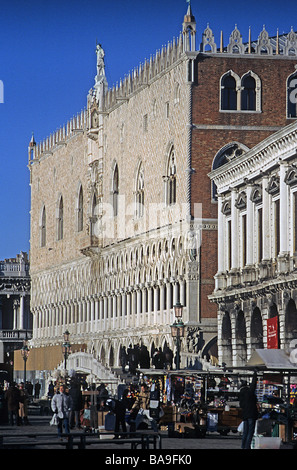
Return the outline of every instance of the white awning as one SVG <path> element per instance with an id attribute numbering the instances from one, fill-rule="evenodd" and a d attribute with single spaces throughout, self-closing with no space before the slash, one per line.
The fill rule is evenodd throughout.
<path id="1" fill-rule="evenodd" d="M 272 370 L 285 371 L 295 371 L 297 374 L 297 369 L 296 365 L 290 359 L 289 355 L 286 354 L 284 350 L 278 349 L 255 349 L 247 363 L 247 367 L 256 367 L 260 369 Z"/>

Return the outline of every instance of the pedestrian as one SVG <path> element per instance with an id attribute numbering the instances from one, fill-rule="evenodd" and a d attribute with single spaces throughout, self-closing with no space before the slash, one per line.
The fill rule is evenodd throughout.
<path id="1" fill-rule="evenodd" d="M 19 410 L 19 425 L 23 424 L 27 425 L 29 424 L 28 415 L 28 411 L 29 395 L 28 390 L 24 388 L 24 383 L 20 383 L 22 384 L 19 384 L 20 395 Z"/>
<path id="2" fill-rule="evenodd" d="M 71 409 L 72 403 L 72 399 L 66 392 L 66 387 L 62 384 L 59 388 L 59 393 L 55 394 L 53 398 L 51 403 L 52 411 L 57 414 L 58 420 L 58 435 L 62 441 L 63 426 L 65 430 L 65 434 L 70 434 L 69 419 L 69 413 Z"/>
<path id="3" fill-rule="evenodd" d="M 20 391 L 17 386 L 15 382 L 13 382 L 5 393 L 5 398 L 7 401 L 9 423 L 12 427 L 14 424 L 19 425 L 19 414 L 20 395 Z"/>
<path id="4" fill-rule="evenodd" d="M 136 347 L 132 347 L 132 344 L 130 344 L 128 349 L 127 352 L 128 356 L 128 360 L 129 370 L 130 374 L 135 375 L 138 364 L 138 360 L 137 355 L 138 351 Z"/>
<path id="5" fill-rule="evenodd" d="M 126 373 L 126 366 L 128 362 L 128 354 L 127 354 L 125 346 L 121 346 L 120 353 L 120 360 L 123 374 L 124 373 Z"/>
<path id="6" fill-rule="evenodd" d="M 115 433 L 119 435 L 120 426 L 121 426 L 123 434 L 127 432 L 126 423 L 126 401 L 127 400 L 124 399 L 120 400 L 115 400 L 114 409 L 116 419 L 115 420 Z M 120 436 L 115 436 L 118 437 Z"/>
<path id="7" fill-rule="evenodd" d="M 257 381 L 257 374 L 255 370 L 251 384 L 248 386 L 246 381 L 242 381 L 240 390 L 239 395 L 239 403 L 242 411 L 243 429 L 241 449 L 250 449 L 255 428 L 256 422 L 258 415 L 257 398 L 255 393 Z"/>
<path id="8" fill-rule="evenodd" d="M 83 408 L 83 403 L 82 394 L 79 383 L 75 380 L 73 380 L 70 385 L 69 396 L 71 397 L 72 401 L 70 415 L 70 428 L 74 428 L 76 425 L 76 428 L 81 428 L 80 421 L 80 413 Z"/>
<path id="9" fill-rule="evenodd" d="M 140 368 L 145 369 L 149 369 L 150 367 L 150 359 L 149 352 L 146 346 L 142 344 L 140 347 L 139 358 L 139 362 Z"/>
<path id="10" fill-rule="evenodd" d="M 28 392 L 28 396 L 31 396 L 29 397 L 33 396 L 33 385 L 31 381 L 27 381 L 25 385 L 24 384 L 24 389 Z"/>
<path id="11" fill-rule="evenodd" d="M 138 416 L 136 416 L 135 431 L 141 423 L 146 421 L 150 422 L 154 431 L 157 431 L 157 424 L 155 420 L 150 416 L 150 391 L 146 383 L 141 384 L 141 389 L 132 407 L 130 412 L 134 418 L 137 411 Z"/>
<path id="12" fill-rule="evenodd" d="M 50 381 L 48 388 L 48 398 L 51 399 L 52 399 L 55 393 L 55 389 L 54 385 L 52 381 Z"/>
<path id="13" fill-rule="evenodd" d="M 104 383 L 101 383 L 99 387 L 98 386 L 99 397 L 98 395 L 100 405 L 100 409 L 105 409 L 106 402 L 109 396 L 108 390 L 107 389 Z"/>
<path id="14" fill-rule="evenodd" d="M 39 399 L 41 386 L 38 380 L 35 384 L 34 391 L 34 397 L 35 399 Z"/>

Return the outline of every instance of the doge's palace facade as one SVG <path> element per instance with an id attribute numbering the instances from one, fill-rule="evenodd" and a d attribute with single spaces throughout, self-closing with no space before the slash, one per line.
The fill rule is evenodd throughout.
<path id="1" fill-rule="evenodd" d="M 183 321 L 187 324 L 189 338 L 198 333 L 199 277 L 199 247 L 202 224 L 198 204 L 195 208 L 195 217 L 190 217 L 190 150 L 192 65 L 195 30 L 192 16 L 185 16 L 184 28 L 192 27 L 190 38 L 182 35 L 126 78 L 118 87 L 109 90 L 105 75 L 104 51 L 101 45 L 97 45 L 97 72 L 94 85 L 87 96 L 87 108 L 50 137 L 37 145 L 33 137 L 29 146 L 29 165 L 31 177 L 31 251 L 30 263 L 32 287 L 31 308 L 34 318 L 32 352 L 44 347 L 49 350 L 62 342 L 64 330 L 69 330 L 75 351 L 85 354 L 107 368 L 119 367 L 121 347 L 142 342 L 151 354 L 156 348 L 168 346 L 175 350 L 169 327 L 174 321 L 173 305 L 179 300 L 184 307 Z M 182 353 L 182 365 L 188 365 L 194 351 L 190 345 L 188 354 Z"/>

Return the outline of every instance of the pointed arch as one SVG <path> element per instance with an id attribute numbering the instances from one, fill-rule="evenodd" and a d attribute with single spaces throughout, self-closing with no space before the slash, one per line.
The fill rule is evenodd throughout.
<path id="1" fill-rule="evenodd" d="M 251 71 L 247 72 L 249 73 L 244 74 L 241 80 L 241 110 L 246 111 L 261 111 L 261 81 L 258 75 Z"/>
<path id="2" fill-rule="evenodd" d="M 235 73 L 231 69 L 221 77 L 220 84 L 220 109 L 224 111 L 235 111 L 239 109 L 239 95 L 241 83 L 240 77 Z"/>
<path id="3" fill-rule="evenodd" d="M 140 161 L 137 169 L 135 183 L 135 217 L 137 218 L 141 218 L 144 214 L 144 174 L 143 165 L 141 161 Z"/>
<path id="4" fill-rule="evenodd" d="M 95 232 L 96 223 L 98 218 L 98 214 L 97 205 L 98 204 L 97 197 L 95 192 L 94 190 L 92 197 L 91 196 L 90 211 L 90 235 L 93 236 L 94 236 L 96 231 Z"/>
<path id="5" fill-rule="evenodd" d="M 112 183 L 111 188 L 112 202 L 113 214 L 115 218 L 118 214 L 119 185 L 119 172 L 118 165 L 119 164 L 115 163 L 113 168 L 112 175 Z"/>
<path id="6" fill-rule="evenodd" d="M 40 217 L 40 221 L 39 225 L 40 231 L 40 247 L 45 247 L 46 245 L 46 210 L 45 205 L 43 205 L 41 210 Z"/>
<path id="7" fill-rule="evenodd" d="M 171 206 L 176 204 L 176 188 L 177 184 L 176 182 L 177 178 L 176 163 L 176 158 L 174 146 L 173 144 L 170 144 L 166 155 L 165 174 L 163 178 L 165 185 L 165 206 Z"/>
<path id="8" fill-rule="evenodd" d="M 64 229 L 64 207 L 63 198 L 61 194 L 58 200 L 57 211 L 57 240 L 62 240 L 64 235 L 63 231 Z"/>
<path id="9" fill-rule="evenodd" d="M 83 205 L 84 201 L 83 196 L 83 191 L 82 184 L 80 184 L 78 189 L 77 200 L 77 231 L 80 232 L 83 230 Z"/>

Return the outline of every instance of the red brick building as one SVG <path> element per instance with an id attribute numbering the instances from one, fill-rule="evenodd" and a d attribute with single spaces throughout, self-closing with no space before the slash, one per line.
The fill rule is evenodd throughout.
<path id="1" fill-rule="evenodd" d="M 200 273 L 201 305 L 201 318 L 215 318 L 217 306 L 208 300 L 208 296 L 213 290 L 214 285 L 213 278 L 217 271 L 217 231 L 207 230 L 207 222 L 217 220 L 217 206 L 215 192 L 208 175 L 211 170 L 251 148 L 292 121 L 296 116 L 296 109 L 292 111 L 289 98 L 296 77 L 297 49 L 296 35 L 292 32 L 286 37 L 268 39 L 264 29 L 255 43 L 242 44 L 240 34 L 236 27 L 231 35 L 229 45 L 219 49 L 215 46 L 212 31 L 208 27 L 204 33 L 201 49 L 194 59 L 194 81 L 192 89 L 192 145 L 191 156 L 192 160 L 191 199 L 192 205 L 198 202 L 202 203 L 204 226 L 202 237 Z M 206 53 L 206 44 L 213 49 Z"/>

